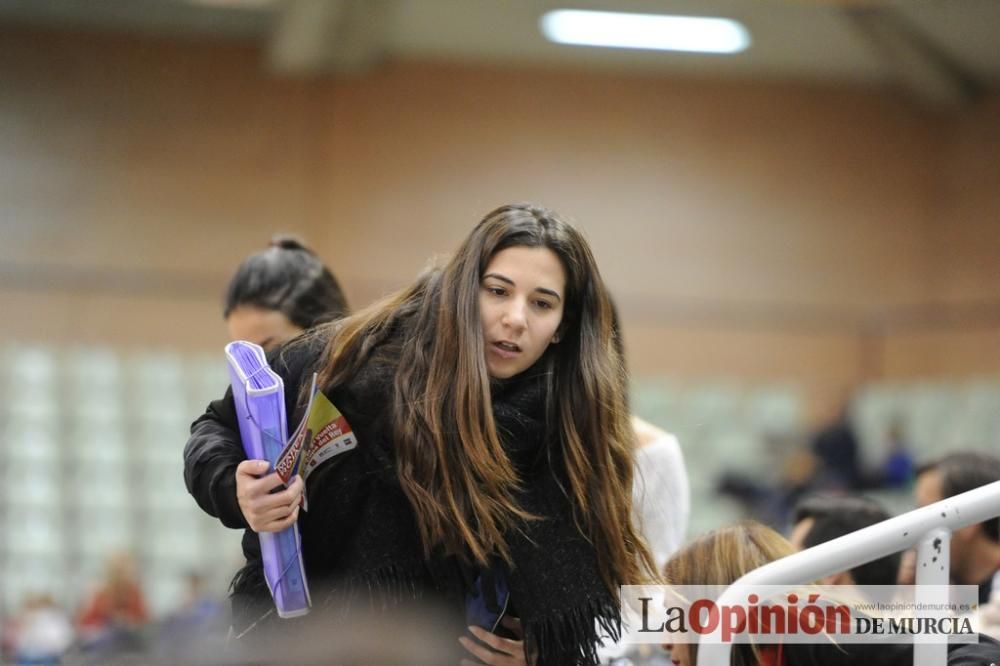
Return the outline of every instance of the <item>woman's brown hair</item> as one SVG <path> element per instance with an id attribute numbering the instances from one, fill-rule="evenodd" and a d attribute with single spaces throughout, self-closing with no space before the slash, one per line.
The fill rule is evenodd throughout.
<path id="1" fill-rule="evenodd" d="M 631 514 L 633 439 L 626 400 L 627 373 L 616 343 L 611 303 L 589 247 L 579 232 L 550 211 L 526 204 L 503 206 L 486 215 L 444 267 L 427 272 L 416 284 L 334 325 L 319 383 L 326 390 L 350 379 L 403 318 L 413 322 L 404 341 L 394 382 L 393 423 L 398 478 L 414 509 L 426 554 L 436 547 L 485 565 L 493 552 L 510 561 L 506 537 L 521 521 L 535 519 L 519 506 L 514 496 L 521 480 L 502 446 L 494 423 L 479 304 L 482 274 L 493 255 L 509 247 L 546 247 L 558 257 L 566 273 L 565 307 L 558 343 L 550 346 L 538 363 L 546 380 L 547 418 L 551 462 L 560 467 L 575 514 L 571 518 L 595 547 L 602 578 L 615 598 L 620 584 L 639 583 L 655 574 L 652 558 L 637 530 Z"/>
<path id="2" fill-rule="evenodd" d="M 673 555 L 665 565 L 663 573 L 666 583 L 670 585 L 699 586 L 728 586 L 751 571 L 773 561 L 795 553 L 796 549 L 793 545 L 773 529 L 754 521 L 747 521 L 712 531 L 696 539 Z M 733 649 L 732 664 L 741 666 L 760 663 L 760 652 L 757 645 L 736 645 Z M 691 644 L 692 657 L 697 654 L 697 645 Z"/>

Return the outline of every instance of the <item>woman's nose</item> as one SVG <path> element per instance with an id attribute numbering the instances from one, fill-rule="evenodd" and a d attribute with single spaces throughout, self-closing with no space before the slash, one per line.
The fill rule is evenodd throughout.
<path id="1" fill-rule="evenodd" d="M 524 303 L 513 301 L 505 308 L 502 319 L 503 323 L 509 327 L 517 329 L 524 327 L 526 320 Z"/>

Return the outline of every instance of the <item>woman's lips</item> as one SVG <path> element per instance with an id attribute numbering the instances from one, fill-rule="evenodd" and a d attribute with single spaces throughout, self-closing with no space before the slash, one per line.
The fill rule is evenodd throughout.
<path id="1" fill-rule="evenodd" d="M 491 346 L 492 351 L 503 359 L 512 359 L 517 357 L 521 352 L 520 348 L 515 346 L 508 346 L 510 343 L 503 344 L 499 342 L 493 342 Z"/>

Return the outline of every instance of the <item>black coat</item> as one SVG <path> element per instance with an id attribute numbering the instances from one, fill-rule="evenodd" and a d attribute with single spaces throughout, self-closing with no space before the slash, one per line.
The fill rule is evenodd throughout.
<path id="1" fill-rule="evenodd" d="M 310 509 L 299 516 L 304 558 L 314 604 L 343 608 L 354 605 L 359 594 L 369 596 L 376 605 L 395 604 L 401 597 L 442 599 L 452 608 L 461 609 L 473 578 L 498 566 L 509 584 L 512 601 L 523 623 L 526 643 L 540 654 L 540 663 L 594 663 L 599 628 L 613 636 L 617 633 L 617 601 L 602 583 L 593 546 L 577 529 L 561 472 L 561 447 L 550 439 L 546 424 L 547 358 L 511 380 L 490 383 L 494 417 L 504 449 L 521 474 L 523 488 L 517 499 L 525 510 L 544 519 L 523 524 L 507 535 L 514 565 L 498 563 L 486 571 L 472 570 L 457 557 L 436 552 L 425 557 L 414 512 L 396 476 L 392 425 L 392 386 L 406 335 L 396 334 L 376 348 L 359 373 L 343 385 L 327 390 L 327 396 L 351 424 L 358 441 L 357 448 L 325 462 L 312 472 L 305 485 Z M 185 452 L 185 481 L 201 507 L 230 527 L 247 527 L 235 497 L 235 468 L 245 457 L 240 441 L 232 395 L 228 393 L 195 422 Z M 248 530 L 243 542 L 248 564 L 233 582 L 234 627 L 238 630 L 253 623 L 272 605 L 263 581 L 257 536 Z M 324 339 L 292 344 L 274 359 L 271 366 L 284 380 L 290 427 L 300 419 L 298 392 L 310 379 L 323 354 Z"/>

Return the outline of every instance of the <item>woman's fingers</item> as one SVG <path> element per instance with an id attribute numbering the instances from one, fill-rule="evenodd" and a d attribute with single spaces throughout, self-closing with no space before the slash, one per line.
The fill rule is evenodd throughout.
<path id="1" fill-rule="evenodd" d="M 495 650 L 512 655 L 523 653 L 523 641 L 507 639 L 487 631 L 477 626 L 470 626 L 469 630 L 475 637 Z"/>
<path id="2" fill-rule="evenodd" d="M 279 532 L 289 527 L 297 521 L 299 514 L 299 507 L 297 504 L 292 511 L 285 518 L 263 524 L 257 531 L 260 532 Z"/>
<path id="3" fill-rule="evenodd" d="M 460 644 L 469 652 L 476 657 L 478 661 L 470 663 L 492 666 L 512 666 L 515 662 L 510 661 L 510 656 L 506 654 L 496 653 L 464 636 L 459 638 Z"/>
<path id="4" fill-rule="evenodd" d="M 296 475 L 286 488 L 277 492 L 270 492 L 284 484 L 276 472 L 257 478 L 256 473 L 266 472 L 268 465 L 265 461 L 250 461 L 241 462 L 236 471 L 237 499 L 245 518 L 252 529 L 258 532 L 280 531 L 295 522 L 304 487 L 301 477 Z"/>
<path id="5" fill-rule="evenodd" d="M 460 644 L 484 664 L 491 666 L 522 666 L 526 664 L 526 658 L 524 652 L 523 642 L 503 638 L 478 627 L 470 626 L 469 631 L 485 645 L 477 643 L 464 636 L 459 639 Z"/>
<path id="6" fill-rule="evenodd" d="M 272 508 L 266 511 L 259 512 L 256 516 L 258 521 L 262 523 L 270 523 L 284 520 L 288 517 L 299 507 L 297 503 L 292 505 L 284 505 Z"/>
<path id="7" fill-rule="evenodd" d="M 269 468 L 269 463 L 264 460 L 257 460 L 250 459 L 242 461 L 238 466 L 236 471 L 238 475 L 242 474 L 256 478 L 265 473 L 266 473 Z"/>
<path id="8" fill-rule="evenodd" d="M 296 475 L 286 489 L 276 492 L 269 492 L 275 488 L 281 487 L 283 483 L 276 473 L 256 481 L 261 485 L 249 485 L 247 491 L 244 496 L 248 504 L 261 511 L 265 511 L 281 505 L 290 505 L 299 501 L 304 487 L 300 477 Z"/>
<path id="9" fill-rule="evenodd" d="M 259 478 L 247 482 L 246 486 L 249 495 L 256 496 L 266 495 L 274 489 L 283 485 L 283 482 L 275 471 Z"/>
<path id="10" fill-rule="evenodd" d="M 244 460 L 237 466 L 235 474 L 237 494 L 237 498 L 242 502 L 259 494 L 262 487 L 261 481 L 268 478 L 267 476 L 260 476 L 266 473 L 269 466 L 266 461 L 258 460 Z M 276 477 L 276 473 L 268 476 Z"/>
<path id="11" fill-rule="evenodd" d="M 300 500 L 303 488 L 303 484 L 300 476 L 296 475 L 286 488 L 278 492 L 270 492 L 271 489 L 282 486 L 283 483 L 276 473 L 259 481 L 266 481 L 274 477 L 275 485 L 266 484 L 261 486 L 262 492 L 254 494 L 251 501 L 262 510 L 267 510 L 278 506 L 295 504 Z"/>

